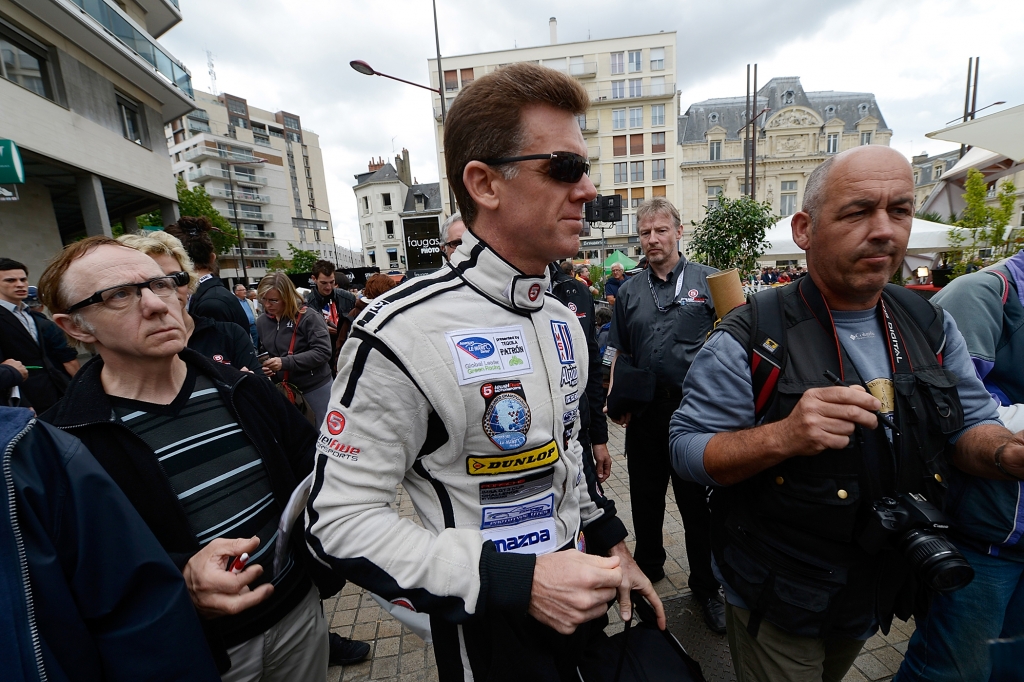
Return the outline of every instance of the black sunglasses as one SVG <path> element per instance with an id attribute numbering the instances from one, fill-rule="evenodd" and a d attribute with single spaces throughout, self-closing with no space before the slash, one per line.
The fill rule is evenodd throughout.
<path id="1" fill-rule="evenodd" d="M 577 183 L 585 173 L 589 176 L 590 166 L 589 161 L 584 157 L 576 153 L 564 151 L 559 151 L 548 154 L 537 154 L 513 157 L 509 157 L 480 160 L 490 166 L 498 166 L 510 163 L 531 160 L 550 160 L 548 172 L 549 176 L 558 181 L 570 183 Z"/>
<path id="2" fill-rule="evenodd" d="M 190 278 L 187 272 L 180 271 L 137 283 L 118 285 L 95 292 L 92 296 L 73 305 L 66 310 L 69 314 L 88 306 L 101 303 L 118 310 L 127 307 L 132 300 L 133 292 L 136 298 L 141 298 L 142 289 L 149 289 L 158 296 L 165 298 L 171 298 L 177 294 L 177 287 L 188 285 Z"/>
<path id="3" fill-rule="evenodd" d="M 463 244 L 461 239 L 445 242 L 442 246 L 447 248 L 456 249 Z"/>

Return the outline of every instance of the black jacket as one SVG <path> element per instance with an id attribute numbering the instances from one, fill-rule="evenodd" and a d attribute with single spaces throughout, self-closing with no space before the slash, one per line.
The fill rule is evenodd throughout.
<path id="1" fill-rule="evenodd" d="M 336 287 L 330 296 L 323 296 L 315 286 L 314 286 L 305 299 L 308 306 L 318 311 L 322 310 L 330 300 L 334 301 L 340 316 L 345 316 L 353 309 L 356 303 L 356 299 L 354 295 L 343 289 Z"/>
<path id="2" fill-rule="evenodd" d="M 211 276 L 211 278 L 201 283 L 197 290 L 192 296 L 189 303 L 189 313 L 194 316 L 199 316 L 237 324 L 248 334 L 250 330 L 248 318 L 241 307 L 241 302 L 224 285 L 219 277 Z"/>
<path id="3" fill-rule="evenodd" d="M 0 677 L 13 682 L 48 680 L 169 680 L 218 682 L 219 677 L 182 576 L 125 496 L 79 440 L 33 418 L 29 410 L 0 408 L 0 446 L 7 496 L 0 513 Z"/>
<path id="4" fill-rule="evenodd" d="M 48 409 L 61 399 L 70 378 L 59 364 L 51 359 L 46 350 L 44 330 L 47 326 L 54 326 L 50 320 L 41 320 L 33 316 L 40 341 L 37 343 L 18 318 L 4 307 L 0 306 L 0 361 L 7 359 L 17 359 L 27 367 L 38 367 L 42 369 L 29 369 L 29 378 L 19 386 L 22 397 L 21 405 L 25 407 L 31 406 L 40 412 Z"/>
<path id="5" fill-rule="evenodd" d="M 124 425 L 114 420 L 112 406 L 101 385 L 102 358 L 97 356 L 83 367 L 69 385 L 66 400 L 42 416 L 44 420 L 80 438 L 125 493 L 180 570 L 201 547 L 188 523 L 187 516 L 149 446 Z M 188 347 L 179 354 L 183 360 L 215 383 L 228 409 L 261 455 L 276 499 L 285 503 L 300 480 L 312 471 L 317 432 L 271 383 L 259 376 L 241 372 L 230 366 L 213 362 Z M 323 597 L 332 594 L 345 584 L 313 561 L 305 561 L 305 567 L 318 586 Z M 218 634 L 215 619 L 204 623 L 214 657 L 222 667 L 226 661 L 226 649 Z M 310 558 L 303 537 L 300 517 L 291 547 L 299 561 Z"/>
<path id="6" fill-rule="evenodd" d="M 187 346 L 218 363 L 229 364 L 237 369 L 247 368 L 258 375 L 262 375 L 262 365 L 257 361 L 255 350 L 248 333 L 242 331 L 234 324 L 197 316 L 193 318 L 195 326 Z"/>

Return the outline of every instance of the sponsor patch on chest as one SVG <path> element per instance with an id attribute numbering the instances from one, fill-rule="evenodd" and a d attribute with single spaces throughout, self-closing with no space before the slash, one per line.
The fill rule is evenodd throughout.
<path id="1" fill-rule="evenodd" d="M 522 325 L 504 327 L 461 330 L 452 331 L 445 334 L 454 362 L 459 386 L 482 380 L 519 376 L 532 373 L 532 364 Z"/>
<path id="2" fill-rule="evenodd" d="M 552 488 L 553 472 L 550 470 L 542 472 L 537 472 L 506 480 L 480 483 L 479 488 L 479 500 L 482 505 L 497 502 L 512 502 L 528 498 Z"/>
<path id="3" fill-rule="evenodd" d="M 522 384 L 518 379 L 506 382 L 486 383 L 481 386 L 481 394 L 485 401 L 485 409 L 482 421 L 483 429 L 490 440 L 502 450 L 514 450 L 523 446 L 531 425 L 531 413 Z"/>
<path id="4" fill-rule="evenodd" d="M 497 475 L 531 470 L 552 465 L 559 460 L 559 452 L 556 441 L 552 440 L 537 448 L 516 453 L 489 456 L 483 455 L 471 455 L 467 457 L 467 474 L 472 475 Z"/>
<path id="5" fill-rule="evenodd" d="M 553 493 L 541 499 L 514 505 L 490 507 L 484 507 L 481 512 L 481 530 L 502 527 L 513 526 L 532 521 L 552 517 L 554 509 L 554 497 Z"/>
<path id="6" fill-rule="evenodd" d="M 480 531 L 485 539 L 492 541 L 497 551 L 540 555 L 554 551 L 557 546 L 556 533 L 554 519 L 549 518 L 504 528 L 495 528 Z"/>

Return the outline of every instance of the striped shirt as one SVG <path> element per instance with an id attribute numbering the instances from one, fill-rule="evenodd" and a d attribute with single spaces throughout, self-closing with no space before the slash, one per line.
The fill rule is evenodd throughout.
<path id="1" fill-rule="evenodd" d="M 262 457 L 228 409 L 213 382 L 190 367 L 186 380 L 176 399 L 170 405 L 158 405 L 111 396 L 111 400 L 116 417 L 145 442 L 153 450 L 163 472 L 186 514 L 189 524 L 201 547 L 218 538 L 260 538 L 260 545 L 251 555 L 248 565 L 261 564 L 265 572 L 249 586 L 253 588 L 271 580 L 279 520 L 283 505 L 275 500 Z M 284 596 L 295 581 L 302 579 L 302 570 L 294 570 L 294 559 L 289 551 L 281 573 L 273 579 L 275 594 L 266 601 L 240 614 L 217 619 L 227 632 L 239 628 L 273 609 L 279 595 Z"/>

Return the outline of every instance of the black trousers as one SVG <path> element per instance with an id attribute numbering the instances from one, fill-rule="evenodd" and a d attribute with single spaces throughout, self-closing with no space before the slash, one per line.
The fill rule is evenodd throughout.
<path id="1" fill-rule="evenodd" d="M 681 400 L 676 396 L 656 398 L 643 412 L 633 415 L 626 431 L 625 445 L 635 540 L 634 559 L 644 572 L 661 570 L 666 558 L 663 542 L 663 527 L 668 483 L 671 478 L 676 501 L 683 521 L 687 554 L 690 566 L 689 586 L 696 599 L 705 599 L 716 594 L 720 586 L 711 569 L 710 514 L 705 486 L 683 480 L 672 469 L 669 448 L 669 420 Z"/>

